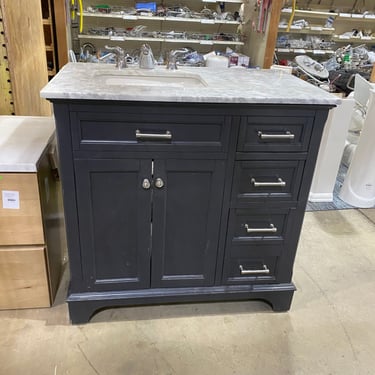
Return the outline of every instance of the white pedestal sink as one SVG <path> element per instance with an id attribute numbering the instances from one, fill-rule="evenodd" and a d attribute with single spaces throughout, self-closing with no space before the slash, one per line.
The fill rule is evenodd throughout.
<path id="1" fill-rule="evenodd" d="M 356 207 L 365 208 L 373 207 L 375 204 L 375 149 L 374 145 L 375 133 L 375 87 L 370 90 L 367 111 L 359 141 L 357 147 L 350 165 L 339 196 L 342 200 L 351 205 Z"/>

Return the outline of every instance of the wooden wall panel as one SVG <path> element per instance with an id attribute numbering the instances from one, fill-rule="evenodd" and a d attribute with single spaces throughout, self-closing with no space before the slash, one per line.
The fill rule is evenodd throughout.
<path id="1" fill-rule="evenodd" d="M 48 77 L 43 29 L 41 7 L 40 0 L 0 0 L 0 4 L 2 9 L 5 37 L 5 43 L 7 48 L 15 111 L 16 115 L 51 115 L 51 105 L 44 99 L 40 98 L 40 90 L 48 81 Z"/>
<path id="2" fill-rule="evenodd" d="M 7 51 L 5 43 L 5 36 L 3 24 L 3 20 L 1 6 L 0 9 L 0 115 L 10 115 L 14 114 L 14 110 L 12 93 L 12 89 L 10 77 L 8 57 Z"/>
<path id="3" fill-rule="evenodd" d="M 58 61 L 58 67 L 61 69 L 68 61 L 68 51 L 67 30 L 67 26 L 66 11 L 65 0 L 55 0 L 54 3 L 55 27 L 56 33 L 56 38 Z"/>

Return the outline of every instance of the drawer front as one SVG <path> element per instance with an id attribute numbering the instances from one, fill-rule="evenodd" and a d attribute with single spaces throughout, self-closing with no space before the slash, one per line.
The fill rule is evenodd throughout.
<path id="1" fill-rule="evenodd" d="M 297 201 L 304 167 L 304 161 L 298 160 L 276 161 L 264 161 L 258 160 L 256 161 L 237 161 L 235 167 L 235 172 L 232 191 L 232 202 L 235 203 L 257 201 Z"/>
<path id="2" fill-rule="evenodd" d="M 265 244 L 280 244 L 285 242 L 288 232 L 293 224 L 295 209 L 272 209 L 263 211 L 259 210 L 237 209 L 232 210 L 230 214 L 228 236 L 228 246 L 235 245 L 260 243 Z"/>
<path id="3" fill-rule="evenodd" d="M 188 151 L 201 152 L 227 152 L 230 127 L 230 118 L 225 116 L 185 114 L 177 114 L 169 115 L 165 113 L 146 114 L 134 113 L 107 113 L 71 112 L 72 124 L 73 150 L 109 151 L 167 151 L 184 152 Z"/>
<path id="4" fill-rule="evenodd" d="M 277 269 L 278 257 L 274 256 L 258 256 L 256 257 L 245 257 L 231 258 L 226 261 L 224 266 L 223 279 L 223 284 L 260 283 L 277 282 Z"/>
<path id="5" fill-rule="evenodd" d="M 34 308 L 41 307 L 49 307 L 51 303 L 49 287 L 48 273 L 46 265 L 46 251 L 44 247 L 8 247 L 4 248 L 0 248 L 0 309 Z"/>
<path id="6" fill-rule="evenodd" d="M 20 245 L 45 244 L 42 219 L 37 173 L 1 173 L 0 186 L 1 201 L 0 210 L 0 246 L 7 245 Z"/>
<path id="7" fill-rule="evenodd" d="M 241 124 L 239 140 L 237 150 L 241 152 L 253 151 L 260 152 L 300 152 L 307 151 L 309 144 L 313 122 L 313 117 L 276 117 L 258 116 L 254 117 L 250 116 L 243 119 Z"/>

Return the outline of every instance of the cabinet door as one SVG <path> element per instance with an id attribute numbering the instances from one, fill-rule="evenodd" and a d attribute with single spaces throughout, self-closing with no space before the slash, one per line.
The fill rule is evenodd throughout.
<path id="1" fill-rule="evenodd" d="M 123 160 L 101 159 L 99 160 L 79 160 L 75 161 L 77 188 L 77 195 L 79 219 L 82 263 L 84 276 L 88 289 L 100 291 L 126 289 L 147 288 L 150 284 L 150 233 L 151 203 L 151 189 L 144 189 L 142 185 L 143 179 L 151 177 L 151 160 Z"/>
<path id="2" fill-rule="evenodd" d="M 152 287 L 163 287 L 212 285 L 214 280 L 220 221 L 225 169 L 225 162 L 213 160 L 156 160 L 154 166 L 154 174 L 152 236 Z M 158 178 L 162 179 L 164 184 L 161 188 L 157 186 Z"/>

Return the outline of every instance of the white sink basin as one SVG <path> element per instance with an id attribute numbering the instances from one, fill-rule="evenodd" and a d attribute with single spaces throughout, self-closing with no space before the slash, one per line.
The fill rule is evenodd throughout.
<path id="1" fill-rule="evenodd" d="M 106 84 L 104 85 L 126 87 L 130 86 L 155 87 L 181 88 L 188 87 L 203 87 L 208 85 L 198 74 L 194 74 L 172 71 L 161 71 L 149 70 L 151 71 L 125 69 L 120 71 L 102 73 L 97 78 Z"/>

